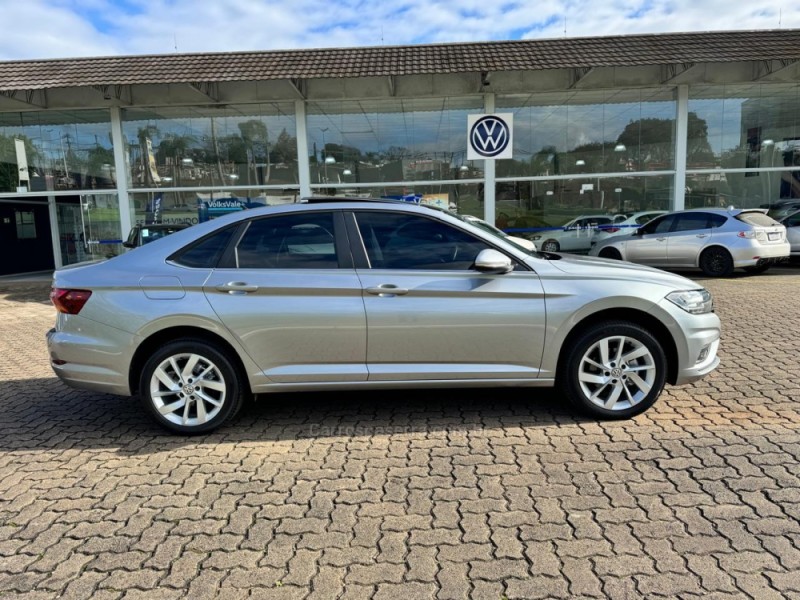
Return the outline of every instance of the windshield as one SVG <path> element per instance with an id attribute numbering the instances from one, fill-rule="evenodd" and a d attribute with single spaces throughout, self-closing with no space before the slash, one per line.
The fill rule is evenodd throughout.
<path id="1" fill-rule="evenodd" d="M 419 204 L 429 209 L 445 213 L 460 220 L 461 221 L 472 225 L 503 240 L 505 242 L 511 244 L 516 248 L 530 255 L 540 258 L 547 258 L 547 256 L 537 250 L 527 248 L 515 242 L 512 236 L 511 236 L 500 229 L 481 219 L 472 215 L 461 215 L 446 209 L 430 205 Z"/>

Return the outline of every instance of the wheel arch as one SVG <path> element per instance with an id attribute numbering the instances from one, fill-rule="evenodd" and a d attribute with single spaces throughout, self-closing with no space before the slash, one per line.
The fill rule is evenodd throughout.
<path id="1" fill-rule="evenodd" d="M 734 261 L 733 254 L 727 247 L 720 243 L 712 241 L 701 249 L 698 253 L 695 262 L 695 267 L 700 269 L 700 263 L 702 255 L 710 250 L 715 249 L 720 249 L 727 253 Z"/>
<path id="2" fill-rule="evenodd" d="M 189 338 L 203 340 L 219 347 L 226 352 L 234 366 L 238 370 L 243 382 L 250 383 L 247 371 L 238 352 L 230 342 L 221 336 L 209 330 L 194 326 L 173 326 L 158 331 L 145 338 L 138 346 L 131 360 L 128 377 L 131 394 L 138 394 L 139 382 L 142 370 L 153 351 L 167 343 Z"/>
<path id="3" fill-rule="evenodd" d="M 662 345 L 667 361 L 667 382 L 674 385 L 677 380 L 678 366 L 679 362 L 677 346 L 673 336 L 669 329 L 656 317 L 644 311 L 633 308 L 607 308 L 590 314 L 584 317 L 573 326 L 567 334 L 562 343 L 559 352 L 556 370 L 556 377 L 560 376 L 568 350 L 574 341 L 588 327 L 606 321 L 625 321 L 633 323 L 642 327 L 651 333 Z"/>

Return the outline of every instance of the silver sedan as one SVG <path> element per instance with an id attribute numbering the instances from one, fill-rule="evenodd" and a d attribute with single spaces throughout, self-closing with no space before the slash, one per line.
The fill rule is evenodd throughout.
<path id="1" fill-rule="evenodd" d="M 51 363 L 57 375 L 70 386 L 123 395 L 139 394 L 146 410 L 164 427 L 184 434 L 211 431 L 233 417 L 250 395 L 273 392 L 352 389 L 486 387 L 498 386 L 557 387 L 578 409 L 599 418 L 629 418 L 644 411 L 657 400 L 665 384 L 684 384 L 705 376 L 717 366 L 720 325 L 709 293 L 690 280 L 652 269 L 615 261 L 534 253 L 446 212 L 394 202 L 320 199 L 304 203 L 244 211 L 186 229 L 102 263 L 62 269 L 55 274 L 51 297 L 58 311 L 55 328 L 47 334 Z"/>
<path id="2" fill-rule="evenodd" d="M 609 238 L 593 246 L 589 255 L 628 261 L 656 267 L 673 268 L 699 268 L 708 276 L 728 276 L 738 267 L 752 273 L 764 272 L 773 264 L 787 259 L 789 251 L 785 227 L 765 214 L 763 210 L 753 210 L 708 208 L 674 212 L 654 219 L 631 234 Z"/>

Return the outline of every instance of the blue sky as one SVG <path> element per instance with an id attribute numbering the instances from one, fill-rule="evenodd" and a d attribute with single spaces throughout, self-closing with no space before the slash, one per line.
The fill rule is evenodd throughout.
<path id="1" fill-rule="evenodd" d="M 568 36 L 603 35 L 681 31 L 778 28 L 800 27 L 800 5 L 762 0 L 735 2 L 728 0 L 457 0 L 222 0 L 0 0 L 0 12 L 6 25 L 0 38 L 0 59 L 12 59 L 164 53 L 181 52 L 353 46 L 563 37 L 565 22 Z"/>

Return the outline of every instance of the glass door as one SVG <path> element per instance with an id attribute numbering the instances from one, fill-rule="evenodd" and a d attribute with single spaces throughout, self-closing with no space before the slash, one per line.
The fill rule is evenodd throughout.
<path id="1" fill-rule="evenodd" d="M 113 257 L 123 252 L 120 225 L 120 218 L 118 196 L 114 193 L 100 193 L 96 194 L 83 194 L 79 196 L 59 198 L 57 202 L 58 227 L 62 258 L 62 264 L 67 265 L 87 261 Z"/>

